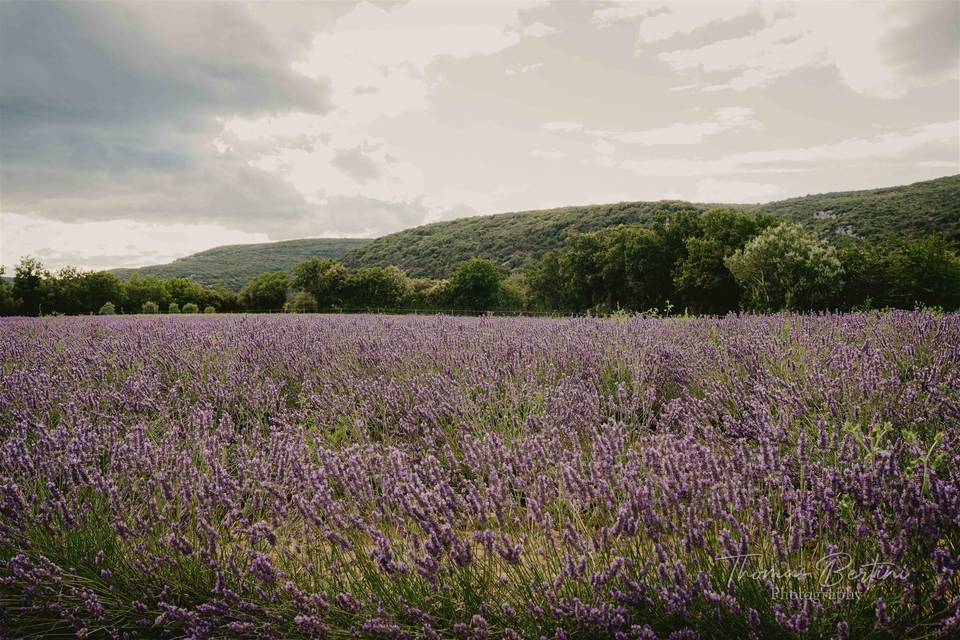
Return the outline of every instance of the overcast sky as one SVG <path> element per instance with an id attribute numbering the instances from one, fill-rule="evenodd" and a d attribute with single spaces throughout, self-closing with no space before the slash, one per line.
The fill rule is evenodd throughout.
<path id="1" fill-rule="evenodd" d="M 38 256 L 49 266 L 101 268 L 159 263 L 214 245 L 306 237 L 373 237 L 422 223 L 471 215 L 576 204 L 678 198 L 698 201 L 759 202 L 812 193 L 886 186 L 960 173 L 960 3 L 554 3 L 244 4 L 49 3 L 0 1 L 0 261 L 9 269 L 23 253 Z"/>

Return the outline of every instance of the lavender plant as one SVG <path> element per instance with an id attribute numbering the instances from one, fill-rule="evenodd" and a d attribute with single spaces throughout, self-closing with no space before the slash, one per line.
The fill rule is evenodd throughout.
<path id="1" fill-rule="evenodd" d="M 738 317 L 718 319 L 533 319 L 341 316 L 1 319 L 0 324 L 0 626 L 11 637 L 220 638 L 847 638 L 954 637 L 960 630 L 960 316 L 900 311 L 892 314 Z"/>

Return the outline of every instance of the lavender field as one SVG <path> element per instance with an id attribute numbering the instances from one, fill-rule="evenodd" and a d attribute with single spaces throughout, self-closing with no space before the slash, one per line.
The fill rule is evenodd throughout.
<path id="1" fill-rule="evenodd" d="M 892 314 L 742 317 L 718 319 L 529 319 L 339 316 L 2 319 L 0 323 L 0 625 L 10 637 L 507 638 L 956 638 L 960 622 L 960 316 L 900 311 Z"/>

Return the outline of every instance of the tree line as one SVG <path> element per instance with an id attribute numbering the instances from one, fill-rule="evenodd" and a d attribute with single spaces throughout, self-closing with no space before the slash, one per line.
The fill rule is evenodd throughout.
<path id="1" fill-rule="evenodd" d="M 608 313 L 619 310 L 639 312 L 721 314 L 733 311 L 771 311 L 862 310 L 871 308 L 929 306 L 952 310 L 960 308 L 960 259 L 943 240 L 933 236 L 881 243 L 843 236 L 830 244 L 795 225 L 766 215 L 730 209 L 699 211 L 665 208 L 648 226 L 621 226 L 569 236 L 562 246 L 512 272 L 489 259 L 473 258 L 461 263 L 447 279 L 412 278 L 396 267 L 368 267 L 352 270 L 334 259 L 308 259 L 289 272 L 268 272 L 251 279 L 239 293 L 223 288 L 204 287 L 185 278 L 166 279 L 136 275 L 125 282 L 105 271 L 82 272 L 69 266 L 51 274 L 34 258 L 24 258 L 16 268 L 12 283 L 0 281 L 0 314 L 20 314 L 256 312 L 379 311 L 525 312 Z"/>

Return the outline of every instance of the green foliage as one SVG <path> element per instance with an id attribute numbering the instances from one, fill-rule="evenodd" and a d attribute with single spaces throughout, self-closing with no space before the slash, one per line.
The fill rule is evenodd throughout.
<path id="1" fill-rule="evenodd" d="M 83 276 L 85 291 L 85 310 L 97 309 L 109 302 L 122 300 L 124 291 L 123 284 L 117 276 L 107 271 L 84 272 Z"/>
<path id="2" fill-rule="evenodd" d="M 473 311 L 484 311 L 491 310 L 497 307 L 501 299 L 501 284 L 507 276 L 506 270 L 491 260 L 480 258 L 473 258 L 464 262 L 455 270 L 450 279 L 447 295 L 450 302 L 455 308 Z"/>
<path id="3" fill-rule="evenodd" d="M 184 304 L 182 308 L 182 313 L 189 314 L 195 314 L 199 312 L 199 306 L 193 302 L 189 302 Z"/>
<path id="4" fill-rule="evenodd" d="M 206 314 L 215 314 L 216 310 L 213 306 L 209 305 L 204 308 L 203 313 Z"/>
<path id="5" fill-rule="evenodd" d="M 305 291 L 299 291 L 293 298 L 289 306 L 289 311 L 296 313 L 314 313 L 318 310 L 318 306 L 316 300 L 313 295 Z"/>
<path id="6" fill-rule="evenodd" d="M 180 306 L 189 303 L 199 304 L 204 301 L 207 296 L 206 290 L 200 285 L 185 278 L 175 278 L 164 282 L 168 297 L 173 302 Z"/>
<path id="7" fill-rule="evenodd" d="M 842 285 L 842 267 L 835 249 L 814 237 L 795 224 L 783 223 L 767 229 L 729 257 L 724 262 L 743 290 L 745 304 L 752 310 L 762 311 L 825 309 L 833 302 Z"/>
<path id="8" fill-rule="evenodd" d="M 342 263 L 327 259 L 310 259 L 296 265 L 293 270 L 291 285 L 293 289 L 310 293 L 319 307 L 330 308 L 341 307 L 348 293 L 348 282 L 350 275 L 348 270 Z"/>
<path id="9" fill-rule="evenodd" d="M 404 273 L 396 267 L 368 267 L 358 270 L 350 276 L 346 284 L 348 299 L 348 307 L 352 309 L 395 309 L 401 307 L 412 291 L 412 285 Z"/>
<path id="10" fill-rule="evenodd" d="M 49 277 L 49 273 L 44 269 L 42 263 L 36 258 L 25 256 L 20 261 L 15 268 L 14 282 L 12 289 L 12 298 L 19 300 L 21 312 L 27 315 L 39 315 L 44 298 L 43 281 Z"/>
<path id="11" fill-rule="evenodd" d="M 571 235 L 594 231 L 615 226 L 652 223 L 656 213 L 664 211 L 699 210 L 699 206 L 686 203 L 664 201 L 625 203 L 479 216 L 421 226 L 378 238 L 348 253 L 342 261 L 351 268 L 394 265 L 412 276 L 438 278 L 447 277 L 463 262 L 473 257 L 489 259 L 511 270 L 520 268 L 529 261 L 539 259 L 548 251 L 561 248 Z"/>
<path id="12" fill-rule="evenodd" d="M 155 314 L 159 313 L 159 305 L 152 301 L 147 301 L 142 304 L 141 309 L 141 313 L 146 314 Z"/>
<path id="13" fill-rule="evenodd" d="M 15 313 L 20 305 L 13 295 L 13 289 L 12 284 L 8 279 L 4 277 L 5 270 L 3 266 L 0 266 L 0 315 L 11 315 Z"/>
<path id="14" fill-rule="evenodd" d="M 126 282 L 124 287 L 125 297 L 124 306 L 131 309 L 142 309 L 144 304 L 148 301 L 154 302 L 159 306 L 166 306 L 170 303 L 168 291 L 163 281 L 156 276 L 152 275 L 141 276 L 136 274 Z"/>
<path id="15" fill-rule="evenodd" d="M 101 306 L 98 311 L 98 315 L 116 315 L 115 307 L 113 303 L 108 301 Z"/>
<path id="16" fill-rule="evenodd" d="M 168 306 L 168 311 L 167 309 L 168 314 L 180 314 L 180 308 L 179 304 L 175 302 L 171 302 Z"/>
<path id="17" fill-rule="evenodd" d="M 960 250 L 960 175 L 906 185 L 865 191 L 842 192 L 806 196 L 762 205 L 762 210 L 776 217 L 801 224 L 804 228 L 830 240 L 852 234 L 876 244 L 885 244 L 937 234 L 943 238 L 949 248 L 954 251 Z"/>
<path id="18" fill-rule="evenodd" d="M 241 298 L 244 305 L 247 309 L 255 311 L 273 311 L 282 309 L 285 303 L 288 289 L 290 284 L 290 277 L 284 272 L 268 272 L 260 275 L 250 281 L 241 292 Z"/>
<path id="19" fill-rule="evenodd" d="M 210 287 L 221 286 L 236 293 L 249 281 L 267 269 L 286 271 L 291 269 L 298 263 L 311 258 L 339 259 L 350 251 L 361 247 L 369 241 L 364 239 L 336 239 L 316 238 L 267 243 L 220 246 L 184 257 L 167 264 L 150 266 L 136 269 L 116 269 L 111 271 L 125 280 L 137 275 L 153 275 L 163 279 L 186 278 L 198 284 Z"/>
<path id="20" fill-rule="evenodd" d="M 686 256 L 677 262 L 674 277 L 678 297 L 682 304 L 698 313 L 720 314 L 740 308 L 740 289 L 733 275 L 723 261 L 742 247 L 751 239 L 775 222 L 773 218 L 765 215 L 754 215 L 731 209 L 713 209 L 701 215 L 697 221 L 694 233 L 684 240 Z"/>
<path id="21" fill-rule="evenodd" d="M 884 258 L 884 273 L 886 277 L 887 293 L 886 301 L 890 306 L 909 307 L 914 305 L 935 306 L 951 309 L 960 308 L 960 258 L 950 250 L 944 240 L 934 237 L 906 240 L 897 244 Z"/>

